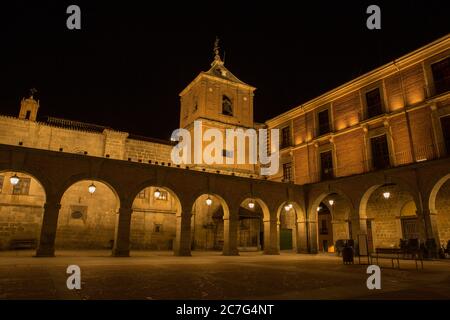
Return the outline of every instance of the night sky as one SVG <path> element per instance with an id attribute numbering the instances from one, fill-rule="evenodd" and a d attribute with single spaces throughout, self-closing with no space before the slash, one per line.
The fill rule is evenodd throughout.
<path id="1" fill-rule="evenodd" d="M 94 123 L 145 136 L 167 139 L 179 123 L 179 92 L 195 78 L 199 72 L 208 70 L 213 59 L 212 49 L 216 34 L 221 40 L 221 52 L 225 51 L 225 66 L 243 81 L 256 87 L 254 109 L 255 121 L 262 122 L 342 84 L 360 75 L 443 36 L 450 31 L 447 1 L 397 1 L 383 2 L 315 1 L 313 6 L 302 1 L 277 2 L 247 1 L 165 1 L 161 4 L 153 1 L 96 1 L 82 2 L 74 0 L 70 2 L 15 1 L 11 4 L 2 3 L 0 9 L 0 114 L 18 115 L 20 99 L 33 87 L 38 89 L 37 97 L 41 104 L 39 116 L 53 116 Z M 80 5 L 82 14 L 82 30 L 76 31 L 66 29 L 66 7 L 71 4 Z M 382 14 L 382 29 L 373 31 L 366 29 L 366 7 L 371 4 L 379 4 Z"/>

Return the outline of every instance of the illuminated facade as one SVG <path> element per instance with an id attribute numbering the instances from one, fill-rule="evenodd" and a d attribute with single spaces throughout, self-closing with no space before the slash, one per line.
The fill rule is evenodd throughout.
<path id="1" fill-rule="evenodd" d="M 203 120 L 204 128 L 235 129 L 280 128 L 280 172 L 268 179 L 278 181 L 285 200 L 294 206 L 285 208 L 282 202 L 266 206 L 263 199 L 257 202 L 253 184 L 244 179 L 250 191 L 235 210 L 235 229 L 230 229 L 231 216 L 226 204 L 230 191 L 208 183 L 189 205 L 189 238 L 184 245 L 189 249 L 237 251 L 266 249 L 265 253 L 276 253 L 281 249 L 292 249 L 298 252 L 332 251 L 337 239 L 357 239 L 358 234 L 367 234 L 370 248 L 398 246 L 400 239 L 417 238 L 425 243 L 432 238 L 438 246 L 450 240 L 450 82 L 450 37 L 447 36 L 261 124 L 253 122 L 253 87 L 242 82 L 226 69 L 216 49 L 216 55 L 209 71 L 200 73 L 180 94 L 180 127 L 192 130 L 194 120 Z M 136 163 L 178 169 L 171 161 L 170 153 L 175 143 L 133 135 L 102 126 L 56 118 L 38 119 L 39 102 L 32 97 L 22 100 L 18 118 L 0 116 L 0 144 L 51 151 L 60 153 L 122 161 L 124 166 Z M 101 249 L 114 248 L 117 238 L 122 196 L 106 181 L 96 178 L 96 167 L 84 168 L 89 179 L 70 179 L 73 184 L 60 186 L 65 191 L 59 202 L 55 247 L 63 249 Z M 44 183 L 16 166 L 11 159 L 12 165 L 0 173 L 0 249 L 7 249 L 40 240 L 44 214 L 48 197 L 43 190 Z M 171 250 L 180 242 L 178 214 L 181 196 L 160 185 L 144 186 L 136 197 L 130 200 L 129 246 L 133 250 Z M 188 169 L 213 174 L 250 178 L 264 183 L 265 178 L 258 175 L 258 165 L 202 165 Z M 224 149 L 223 157 L 235 157 L 235 150 Z M 19 175 L 19 184 L 12 185 L 10 177 Z M 236 248 L 229 249 L 230 238 L 236 239 Z M 88 188 L 93 183 L 97 189 L 91 194 Z M 289 188 L 294 188 L 298 194 L 294 196 Z M 213 200 L 209 206 L 205 201 L 209 198 Z M 180 180 L 171 184 L 187 183 Z"/>

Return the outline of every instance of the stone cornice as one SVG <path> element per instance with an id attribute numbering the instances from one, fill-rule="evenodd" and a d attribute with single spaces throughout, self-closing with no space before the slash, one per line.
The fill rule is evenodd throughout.
<path id="1" fill-rule="evenodd" d="M 325 104 L 338 99 L 341 97 L 358 90 L 364 87 L 398 72 L 398 71 L 406 68 L 425 60 L 430 57 L 450 49 L 450 34 L 397 59 L 363 75 L 321 95 L 274 118 L 267 120 L 266 122 L 269 127 L 275 127 L 279 125 Z"/>
<path id="2" fill-rule="evenodd" d="M 256 88 L 249 85 L 239 83 L 224 79 L 216 77 L 210 75 L 205 72 L 201 72 L 188 86 L 179 93 L 179 96 L 182 96 L 192 88 L 197 82 L 201 81 L 201 79 L 205 78 L 216 82 L 220 82 L 229 85 L 233 86 L 246 90 L 251 90 L 252 92 L 257 89 Z"/>

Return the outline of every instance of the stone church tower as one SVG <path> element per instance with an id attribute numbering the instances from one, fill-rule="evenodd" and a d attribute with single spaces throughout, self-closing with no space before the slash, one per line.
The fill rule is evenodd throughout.
<path id="1" fill-rule="evenodd" d="M 236 129 L 240 128 L 244 130 L 251 128 L 256 129 L 253 119 L 253 97 L 255 88 L 241 81 L 226 68 L 219 54 L 218 39 L 216 39 L 214 50 L 214 59 L 209 70 L 205 72 L 201 72 L 180 94 L 181 105 L 180 116 L 180 127 L 189 130 L 193 138 L 194 121 L 201 120 L 203 133 L 207 128 L 215 128 L 221 130 L 225 136 L 225 129 Z M 219 170 L 230 170 L 238 174 L 254 174 L 256 165 L 220 165 L 206 166 Z M 225 150 L 225 140 L 224 143 L 223 157 L 235 157 L 235 150 Z M 203 148 L 210 142 L 203 142 Z M 246 145 L 248 149 L 248 141 Z"/>

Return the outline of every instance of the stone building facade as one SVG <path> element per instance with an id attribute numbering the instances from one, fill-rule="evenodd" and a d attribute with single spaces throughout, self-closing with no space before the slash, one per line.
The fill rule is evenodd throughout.
<path id="1" fill-rule="evenodd" d="M 114 249 L 115 255 L 126 255 L 129 250 L 173 250 L 183 256 L 192 250 L 222 250 L 226 254 L 235 254 L 239 251 L 258 250 L 273 254 L 285 249 L 303 252 L 333 251 L 337 239 L 359 239 L 360 234 L 366 236 L 370 248 L 399 246 L 399 239 L 418 238 L 424 243 L 431 238 L 440 246 L 450 240 L 450 79 L 450 37 L 447 36 L 320 96 L 262 124 L 253 122 L 253 97 L 255 88 L 241 81 L 225 68 L 216 48 L 216 55 L 209 71 L 200 73 L 180 94 L 180 127 L 193 132 L 194 120 L 202 120 L 203 129 L 280 129 L 280 172 L 270 177 L 259 176 L 259 165 L 174 165 L 170 156 L 174 142 L 142 137 L 103 126 L 57 118 L 39 119 L 39 102 L 33 96 L 22 100 L 18 118 L 0 115 L 0 144 L 8 146 L 0 155 L 0 249 L 8 249 L 26 240 L 39 242 L 38 254 L 47 255 L 59 249 Z M 15 160 L 22 148 L 32 155 L 33 150 L 45 150 L 51 153 L 36 153 L 36 157 L 56 164 L 50 168 L 47 164 Z M 236 157 L 236 150 L 223 149 L 223 157 Z M 102 167 L 113 166 L 112 173 L 104 172 Z M 75 168 L 63 167 L 73 159 Z M 11 177 L 19 177 L 19 182 L 13 186 Z M 200 174 L 180 174 L 181 169 Z M 120 167 L 130 174 L 129 178 L 119 171 Z M 152 184 L 142 180 L 148 174 Z M 44 169 L 51 178 L 42 176 Z"/>
<path id="2" fill-rule="evenodd" d="M 450 153 L 450 97 L 449 93 L 450 41 L 447 36 L 330 91 L 266 122 L 269 128 L 278 128 L 284 132 L 280 160 L 280 172 L 271 179 L 306 185 L 392 168 L 448 157 Z M 388 177 L 384 187 L 371 191 L 370 199 L 363 213 L 366 217 L 373 246 L 397 246 L 400 238 L 419 237 L 416 213 L 417 209 L 412 194 L 396 186 L 390 186 Z M 321 207 L 328 206 L 332 214 L 333 239 L 351 239 L 350 208 L 357 208 L 360 204 L 342 200 L 336 202 L 332 207 L 325 200 Z M 450 207 L 446 207 L 448 190 L 448 182 L 441 187 L 437 201 L 436 214 L 440 238 L 443 244 L 449 240 L 447 227 L 450 216 Z M 392 197 L 384 199 L 383 192 L 390 192 Z M 342 201 L 347 212 L 343 213 Z"/>

